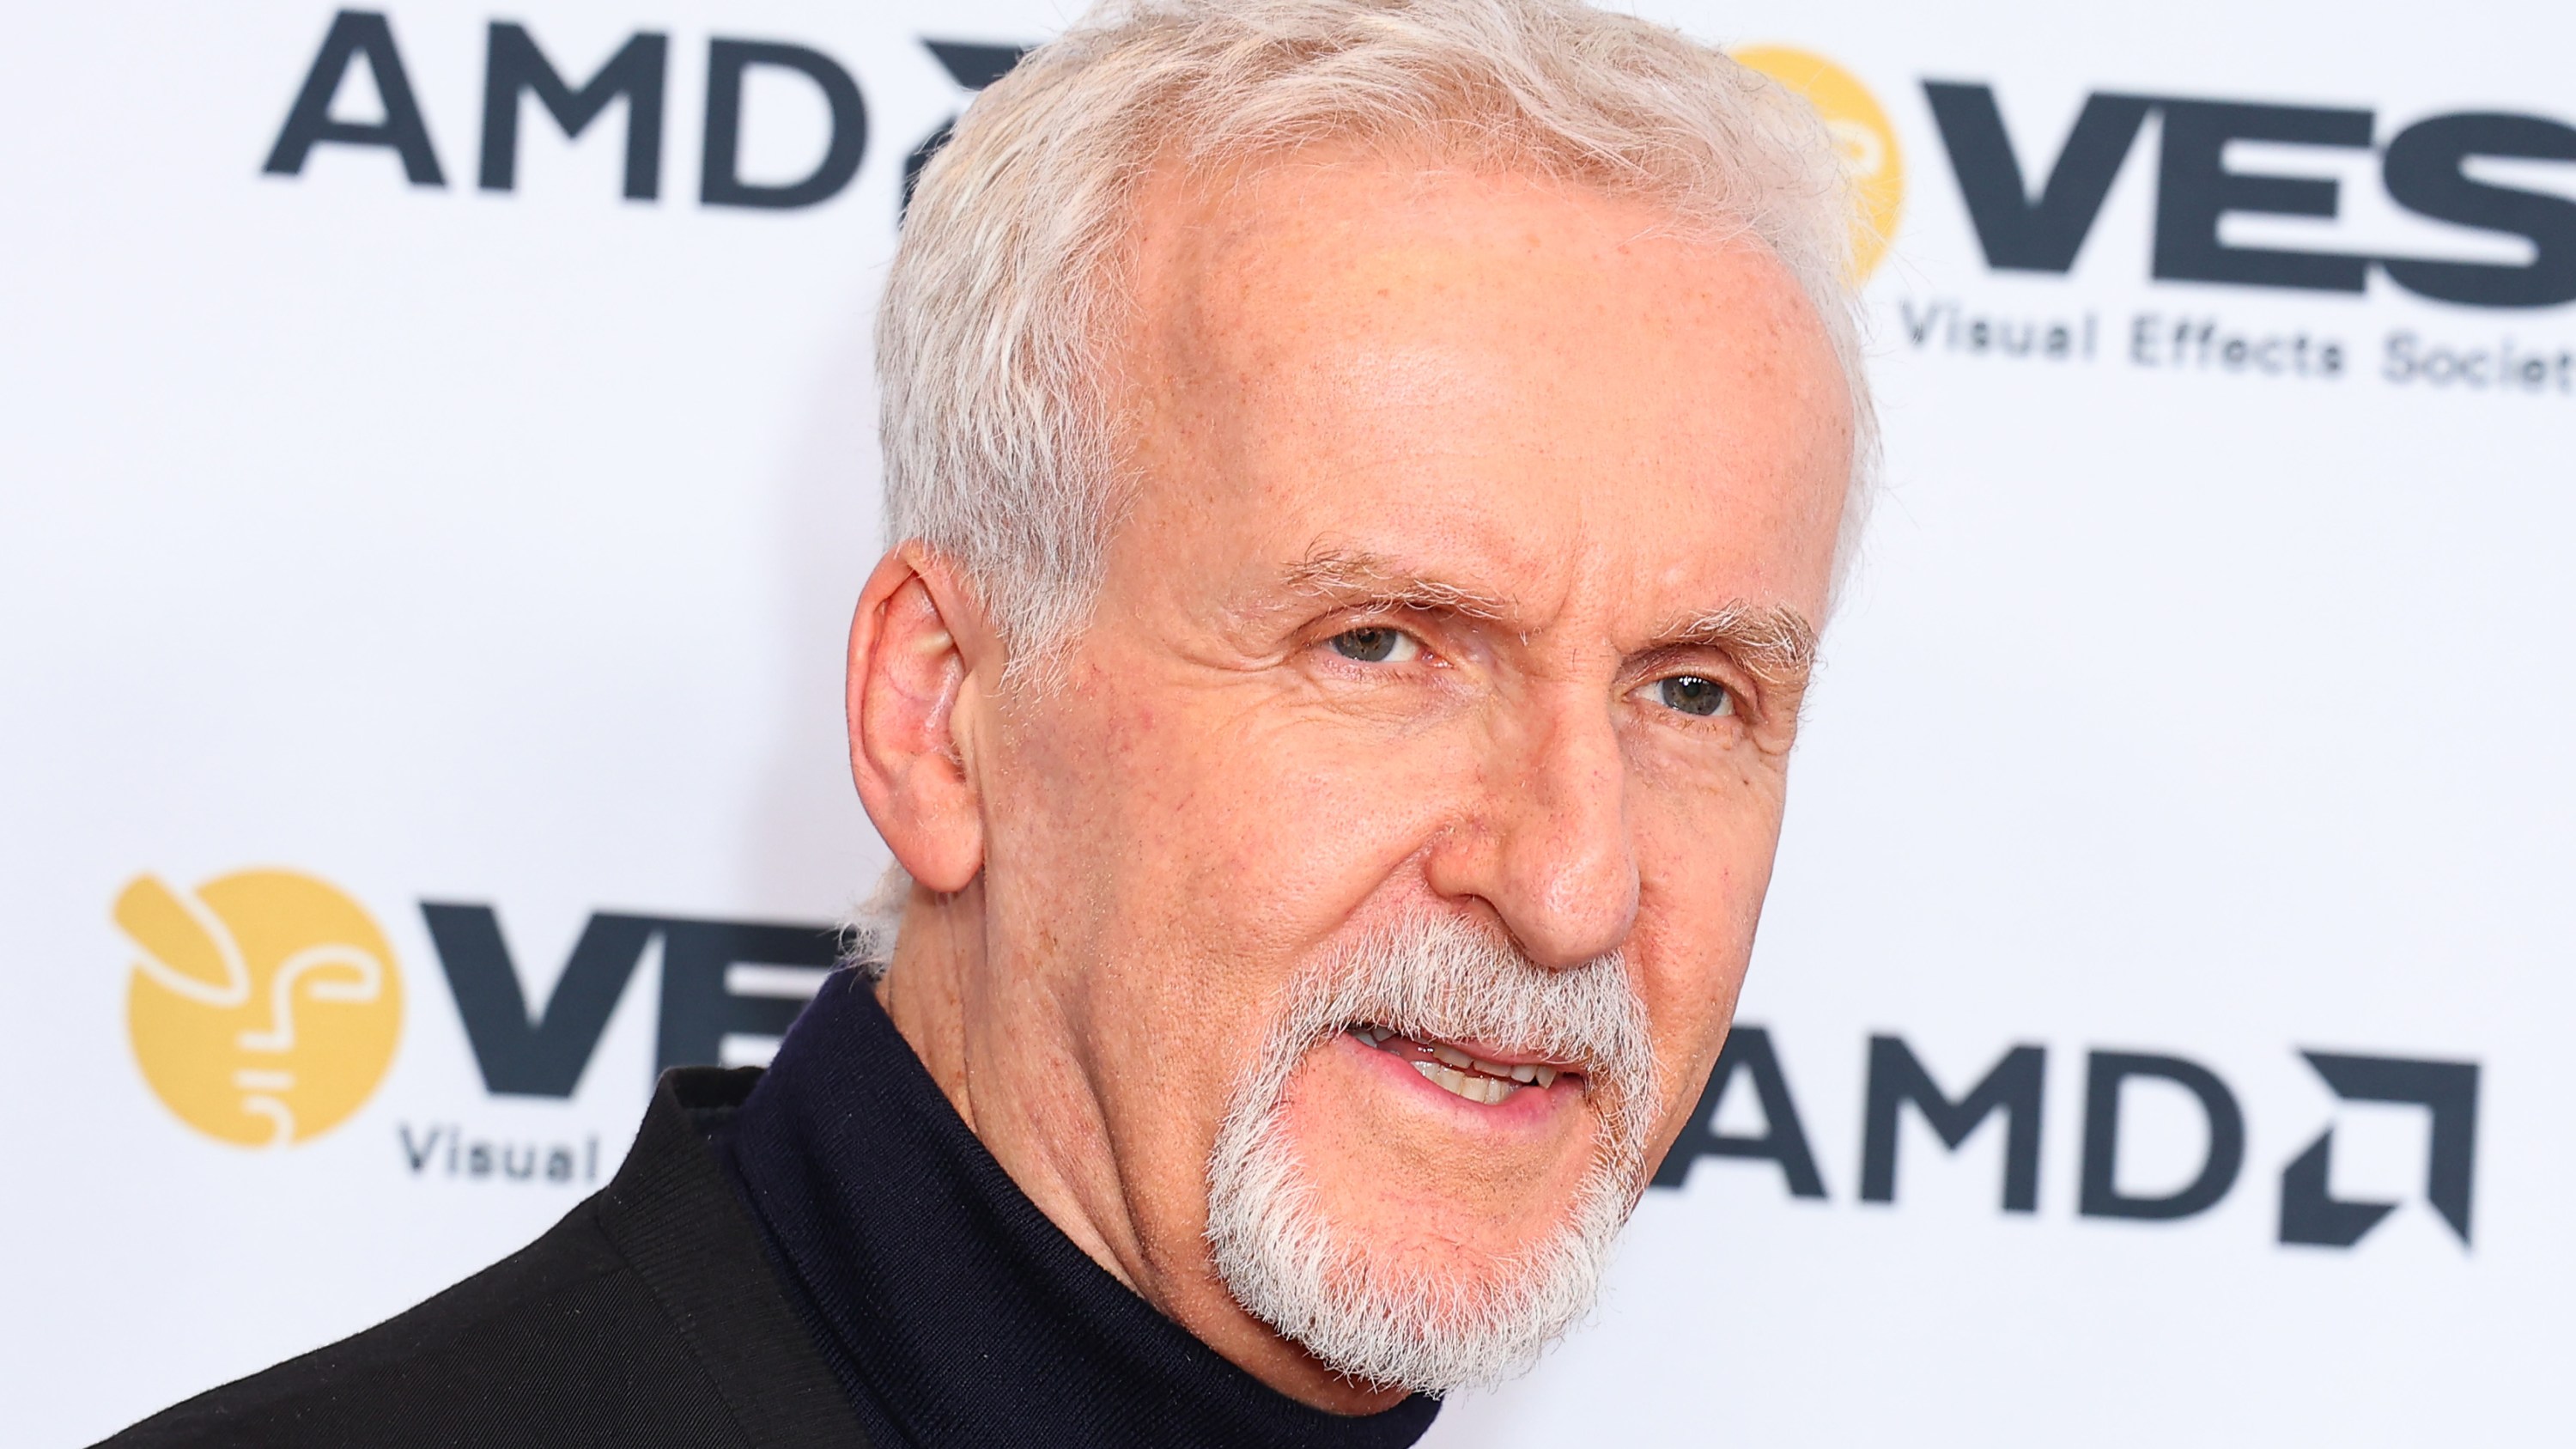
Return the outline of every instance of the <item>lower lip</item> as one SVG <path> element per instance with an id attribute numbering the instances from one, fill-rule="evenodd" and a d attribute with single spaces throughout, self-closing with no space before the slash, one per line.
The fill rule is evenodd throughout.
<path id="1" fill-rule="evenodd" d="M 1331 1041 L 1332 1048 L 1351 1055 L 1358 1069 L 1383 1075 L 1392 1090 L 1404 1091 L 1433 1107 L 1484 1130 L 1528 1130 L 1555 1122 L 1561 1113 L 1579 1107 L 1583 1092 L 1578 1079 L 1567 1075 L 1544 1089 L 1534 1084 L 1519 1084 L 1502 1102 L 1490 1105 L 1461 1097 L 1425 1078 L 1407 1058 L 1381 1049 L 1345 1031 Z"/>

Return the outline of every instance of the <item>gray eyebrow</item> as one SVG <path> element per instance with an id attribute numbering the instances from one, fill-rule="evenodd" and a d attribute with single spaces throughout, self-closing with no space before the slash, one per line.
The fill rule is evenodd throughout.
<path id="1" fill-rule="evenodd" d="M 1507 615 L 1507 601 L 1409 572 L 1381 556 L 1360 550 L 1336 549 L 1312 553 L 1289 569 L 1285 581 L 1294 589 L 1317 596 L 1405 607 L 1443 610 L 1474 618 L 1498 621 Z"/>
<path id="2" fill-rule="evenodd" d="M 1705 647 L 1723 650 L 1769 685 L 1800 684 L 1812 670 L 1816 648 L 1816 632 L 1812 624 L 1794 609 L 1736 601 L 1688 619 L 1665 633 L 1661 647 Z"/>

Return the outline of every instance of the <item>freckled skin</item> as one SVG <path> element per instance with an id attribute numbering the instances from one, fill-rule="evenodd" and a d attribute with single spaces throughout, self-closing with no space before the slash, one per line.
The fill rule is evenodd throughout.
<path id="1" fill-rule="evenodd" d="M 899 1027 L 1014 1180 L 1097 1261 L 1230 1359 L 1292 1396 L 1342 1413 L 1381 1409 L 1398 1395 L 1343 1381 L 1238 1309 L 1214 1273 L 1204 1239 L 1206 1160 L 1235 1078 L 1256 1058 L 1284 984 L 1379 922 L 1420 909 L 1474 918 L 1552 969 L 1624 948 L 1660 1066 L 1656 1150 L 1671 1142 L 1716 1056 L 1742 979 L 1776 845 L 1801 680 L 1768 679 L 1722 645 L 1670 645 L 1677 624 L 1734 604 L 1821 617 L 1849 454 L 1849 404 L 1820 325 L 1783 268 L 1751 245 L 1685 241 L 1645 206 L 1521 176 L 1418 172 L 1326 152 L 1208 188 L 1149 182 L 1137 216 L 1134 319 L 1117 355 L 1117 396 L 1137 479 L 1095 615 L 1050 691 L 1003 694 L 1001 646 L 946 563 L 912 545 L 887 558 L 862 601 L 852 656 L 853 766 L 873 819 L 919 882 L 883 996 Z M 1329 1217 L 1349 1235 L 1471 1274 L 1561 1223 L 1596 1143 L 1595 1110 L 1570 1088 L 1490 1111 L 1442 1093 L 1345 1039 L 1309 1054 L 1290 1087 L 1288 1125 Z M 1435 581 L 1471 606 L 1389 605 L 1318 558 Z M 1665 704 L 1661 681 L 1685 673 L 1725 684 L 1735 712 L 1701 719 Z M 1387 664 L 1351 660 L 1333 642 L 1352 628 L 1398 628 L 1420 654 Z"/>

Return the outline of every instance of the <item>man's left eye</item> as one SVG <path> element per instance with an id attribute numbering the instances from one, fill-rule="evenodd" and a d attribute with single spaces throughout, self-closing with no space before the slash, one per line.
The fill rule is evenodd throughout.
<path id="1" fill-rule="evenodd" d="M 1380 626 L 1347 630 L 1333 637 L 1330 643 L 1337 654 L 1352 660 L 1371 663 L 1404 663 L 1418 657 L 1422 651 L 1419 642 L 1402 630 Z"/>
<path id="2" fill-rule="evenodd" d="M 1702 717 L 1715 717 L 1733 714 L 1734 710 L 1733 692 L 1721 682 L 1703 676 L 1677 675 L 1658 681 L 1654 687 L 1659 701 L 1666 706 L 1682 713 Z"/>

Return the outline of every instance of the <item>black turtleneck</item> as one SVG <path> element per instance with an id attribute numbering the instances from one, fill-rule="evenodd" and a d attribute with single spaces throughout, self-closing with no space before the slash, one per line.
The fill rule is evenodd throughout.
<path id="1" fill-rule="evenodd" d="M 774 1061 L 725 1131 L 723 1156 L 877 1449 L 963 1449 L 967 1446 L 1225 1445 L 1232 1449 L 1392 1449 L 1413 1444 L 1430 1426 L 1439 1402 L 1418 1395 L 1374 1416 L 1343 1417 L 1306 1406 L 1262 1384 L 1161 1314 L 1089 1258 L 1022 1193 L 956 1113 L 856 971 L 834 974 L 789 1032 Z"/>

